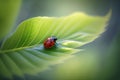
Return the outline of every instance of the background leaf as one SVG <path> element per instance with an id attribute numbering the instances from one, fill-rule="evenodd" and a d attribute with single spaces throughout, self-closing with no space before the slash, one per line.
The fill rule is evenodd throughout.
<path id="1" fill-rule="evenodd" d="M 1 32 L 0 36 L 0 40 L 6 36 L 11 30 L 11 29 L 13 26 L 13 24 L 15 20 L 19 10 L 21 2 L 21 0 L 0 0 L 0 32 Z"/>
<path id="2" fill-rule="evenodd" d="M 108 17 L 104 16 L 105 17 L 94 16 L 90 16 L 83 13 L 75 13 L 69 16 L 57 18 L 53 17 L 37 17 L 30 19 L 27 20 L 20 24 L 18 28 L 13 34 L 13 35 L 8 38 L 4 43 L 2 46 L 0 54 L 0 62 L 2 69 L 0 69 L 0 72 L 2 76 L 11 78 L 13 76 L 11 75 L 24 76 L 22 75 L 26 73 L 28 74 L 32 74 L 32 75 L 45 69 L 49 66 L 49 65 L 58 63 L 62 60 L 66 59 L 66 58 L 72 56 L 70 55 L 77 52 L 81 50 L 76 48 L 79 47 L 87 43 L 92 41 L 98 37 L 105 29 L 105 25 L 107 20 L 108 20 Z M 58 38 L 57 42 L 57 46 L 50 49 L 44 49 L 43 44 L 44 40 L 51 36 L 55 36 Z"/>

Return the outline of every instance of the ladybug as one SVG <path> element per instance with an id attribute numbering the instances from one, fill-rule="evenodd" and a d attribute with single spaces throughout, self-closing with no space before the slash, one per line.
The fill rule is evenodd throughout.
<path id="1" fill-rule="evenodd" d="M 44 41 L 44 48 L 48 48 L 46 49 L 51 48 L 55 45 L 57 38 L 53 36 L 48 38 L 46 38 L 48 39 Z"/>

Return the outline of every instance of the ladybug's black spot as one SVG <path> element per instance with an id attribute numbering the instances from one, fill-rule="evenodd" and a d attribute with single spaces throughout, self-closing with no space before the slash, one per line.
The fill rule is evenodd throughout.
<path id="1" fill-rule="evenodd" d="M 54 44 L 56 42 L 51 42 L 51 44 Z"/>
<path id="2" fill-rule="evenodd" d="M 49 47 L 53 46 L 51 45 L 53 44 L 49 44 Z"/>

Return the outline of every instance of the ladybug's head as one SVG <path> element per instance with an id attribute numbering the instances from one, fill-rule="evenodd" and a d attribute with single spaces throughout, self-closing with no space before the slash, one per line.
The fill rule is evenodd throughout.
<path id="1" fill-rule="evenodd" d="M 54 36 L 50 37 L 56 42 L 57 38 Z"/>

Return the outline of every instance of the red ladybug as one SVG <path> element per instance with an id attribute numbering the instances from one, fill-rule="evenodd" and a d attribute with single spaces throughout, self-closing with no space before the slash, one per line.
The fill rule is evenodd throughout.
<path id="1" fill-rule="evenodd" d="M 57 38 L 52 36 L 53 37 L 49 37 L 48 39 L 44 41 L 44 48 L 50 48 L 54 46 L 56 42 Z"/>

